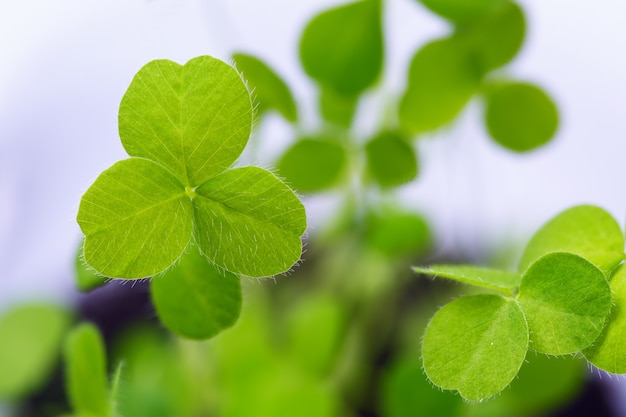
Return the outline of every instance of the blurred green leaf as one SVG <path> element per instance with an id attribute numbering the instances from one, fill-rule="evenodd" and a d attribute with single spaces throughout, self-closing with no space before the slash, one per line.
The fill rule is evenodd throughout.
<path id="1" fill-rule="evenodd" d="M 201 340 L 210 338 L 234 324 L 239 316 L 242 299 L 239 277 L 231 273 L 218 269 L 199 253 L 197 247 L 193 246 L 182 257 L 179 264 L 174 266 L 163 275 L 153 278 L 151 282 L 151 293 L 153 302 L 159 318 L 168 329 L 186 338 Z"/>
<path id="2" fill-rule="evenodd" d="M 414 272 L 445 278 L 480 287 L 509 292 L 514 289 L 519 288 L 521 277 L 518 273 L 501 271 L 499 270 L 469 265 L 448 265 L 441 264 L 437 265 L 431 265 L 427 267 L 412 267 Z"/>
<path id="3" fill-rule="evenodd" d="M 532 264 L 523 275 L 518 296 L 519 301 L 524 311 L 531 334 L 531 342 L 530 347 L 539 352 L 557 355 L 570 354 L 588 348 L 601 333 L 611 307 L 611 292 L 607 281 L 603 273 L 591 263 L 578 255 L 564 252 L 552 252 L 540 258 Z"/>
<path id="4" fill-rule="evenodd" d="M 536 232 L 527 245 L 519 263 L 519 271 L 523 272 L 536 260 L 549 252 L 560 251 L 575 253 L 590 261 L 607 274 L 624 259 L 624 237 L 617 221 L 606 211 L 598 207 L 587 205 L 571 207 L 559 214 L 545 224 Z"/>
<path id="5" fill-rule="evenodd" d="M 324 139 L 303 138 L 294 143 L 283 155 L 277 163 L 278 174 L 289 184 L 302 193 L 312 193 L 322 191 L 331 187 L 338 182 L 347 164 L 347 153 L 344 147 L 335 141 Z"/>
<path id="6" fill-rule="evenodd" d="M 120 399 L 124 394 L 122 387 L 122 377 L 124 373 L 124 369 L 125 365 L 123 361 L 120 361 L 117 366 L 113 375 L 111 379 L 110 388 L 110 401 L 111 407 L 114 411 L 113 416 L 118 417 L 117 411 L 119 408 Z"/>
<path id="7" fill-rule="evenodd" d="M 112 415 L 108 386 L 105 347 L 99 332 L 93 324 L 83 323 L 77 327 L 70 333 L 66 342 L 65 351 L 66 373 L 66 388 L 69 400 L 75 412 L 82 414 L 92 415 L 100 417 L 107 417 Z"/>
<path id="8" fill-rule="evenodd" d="M 422 4 L 435 13 L 455 23 L 466 23 L 481 17 L 491 12 L 498 7 L 508 2 L 510 0 L 419 0 Z"/>
<path id="9" fill-rule="evenodd" d="M 524 313 L 515 301 L 496 295 L 483 294 L 459 298 L 442 307 L 434 316 L 426 328 L 422 350 L 424 369 L 430 380 L 436 385 L 444 389 L 457 390 L 464 399 L 472 401 L 482 400 L 497 394 L 510 384 L 522 365 L 528 348 L 529 335 Z"/>
<path id="10" fill-rule="evenodd" d="M 43 304 L 28 304 L 17 306 L 4 312 L 0 319 L 0 399 L 14 401 L 34 392 L 46 382 L 57 362 L 63 339 L 72 319 L 71 314 L 61 306 Z"/>
<path id="11" fill-rule="evenodd" d="M 322 381 L 288 366 L 282 366 L 278 365 L 272 374 L 266 375 L 266 381 L 262 390 L 257 389 L 255 397 L 250 398 L 242 417 L 249 416 L 252 409 L 256 415 L 262 416 L 283 417 L 293 417 L 296 409 L 298 417 L 335 417 L 340 415 L 340 404 L 337 391 Z"/>
<path id="12" fill-rule="evenodd" d="M 275 341 L 272 337 L 272 319 L 269 312 L 269 306 L 262 292 L 254 292 L 247 295 L 240 318 L 230 331 L 224 333 L 210 344 L 210 355 L 215 363 L 213 379 L 220 382 L 217 387 L 216 399 L 218 411 L 216 414 L 223 417 L 247 417 L 251 409 L 255 409 L 257 398 L 263 395 L 264 389 L 258 388 L 269 386 L 271 377 L 276 371 L 276 364 L 281 362 L 284 357 L 277 349 Z M 245 402 L 240 398 L 246 398 Z"/>
<path id="13" fill-rule="evenodd" d="M 398 186 L 409 182 L 416 178 L 418 174 L 418 166 L 415 151 L 405 138 L 395 132 L 387 131 L 379 134 L 366 143 L 365 148 L 367 164 L 366 169 L 368 176 L 371 178 L 383 188 Z"/>
<path id="14" fill-rule="evenodd" d="M 612 305 L 610 314 L 605 327 L 602 333 L 594 342 L 590 347 L 583 352 L 585 356 L 593 365 L 610 373 L 622 374 L 626 373 L 626 335 L 626 264 L 621 264 L 614 273 L 609 283 L 612 295 Z"/>
<path id="15" fill-rule="evenodd" d="M 248 417 L 252 414 L 260 416 L 285 417 L 292 417 L 296 412 L 298 417 L 335 417 L 343 414 L 339 412 L 340 404 L 337 392 L 331 386 L 307 373 L 293 367 L 292 363 L 277 360 L 269 370 L 262 374 L 256 374 L 252 377 L 255 386 L 245 391 L 234 391 L 240 389 L 240 385 L 234 386 L 224 385 L 220 400 L 222 404 L 217 415 L 223 417 Z"/>
<path id="16" fill-rule="evenodd" d="M 177 353 L 171 339 L 151 328 L 143 328 L 133 327 L 121 335 L 115 348 L 115 357 L 124 364 L 123 378 L 119 381 L 119 394 L 117 398 L 119 415 L 125 417 L 157 417 L 190 416 L 198 405 L 194 400 L 194 384 L 200 383 L 189 379 L 185 376 L 182 364 L 183 360 Z"/>
<path id="17" fill-rule="evenodd" d="M 285 344 L 278 343 L 275 313 L 283 314 L 285 310 L 273 307 L 263 292 L 255 291 L 247 296 L 240 319 L 232 329 L 212 341 L 210 355 L 214 363 L 213 381 L 217 381 L 215 397 L 217 404 L 216 415 L 223 417 L 248 417 L 252 413 L 261 416 L 293 416 L 295 411 L 298 416 L 331 417 L 344 414 L 338 413 L 339 405 L 338 392 L 323 373 L 336 348 L 334 340 L 337 336 L 336 322 L 338 313 L 326 298 L 314 296 L 309 302 L 305 297 L 302 307 L 297 302 L 295 309 L 286 315 L 286 325 L 279 328 L 287 330 Z"/>
<path id="18" fill-rule="evenodd" d="M 388 256 L 407 256 L 405 255 L 419 256 L 423 255 L 430 247 L 431 243 L 432 233 L 428 222 L 419 214 L 403 210 L 399 208 L 387 207 L 377 211 L 372 211 L 367 215 L 366 222 L 366 241 L 369 247 L 379 252 Z"/>
<path id="19" fill-rule="evenodd" d="M 98 416 L 93 414 L 87 413 L 76 413 L 74 414 L 60 416 L 63 417 L 100 417 Z"/>
<path id="20" fill-rule="evenodd" d="M 312 295 L 301 300 L 296 304 L 293 310 L 289 312 L 287 328 L 288 334 L 288 341 L 287 348 L 294 362 L 313 375 L 325 376 L 332 369 L 331 367 L 338 353 L 343 332 L 346 325 L 346 319 L 344 311 L 338 300 L 328 296 L 320 295 Z"/>
<path id="21" fill-rule="evenodd" d="M 555 104 L 545 91 L 532 84 L 519 82 L 502 82 L 490 85 L 486 93 L 485 122 L 490 135 L 498 143 L 508 149 L 518 152 L 526 152 L 537 148 L 549 142 L 556 133 L 559 122 L 558 110 Z"/>
<path id="22" fill-rule="evenodd" d="M 381 415 L 385 417 L 410 417 L 441 416 L 451 417 L 458 416 L 463 403 L 460 397 L 448 391 L 442 391 L 435 389 L 425 376 L 420 361 L 409 358 L 395 361 L 384 377 L 382 388 Z"/>
<path id="23" fill-rule="evenodd" d="M 460 112 L 477 91 L 484 75 L 489 71 L 507 63 L 516 55 L 522 45 L 525 33 L 525 22 L 523 12 L 516 4 L 503 0 L 477 2 L 455 1 L 423 1 L 427 6 L 450 10 L 457 10 L 462 16 L 471 9 L 475 12 L 467 25 L 458 28 L 453 36 L 433 41 L 425 45 L 415 54 L 409 69 L 407 88 L 400 102 L 399 115 L 401 125 L 408 133 L 420 133 L 437 129 L 451 122 Z"/>
<path id="24" fill-rule="evenodd" d="M 237 392 L 241 393 L 246 390 L 238 385 L 247 386 L 257 373 L 262 375 L 267 373 L 278 354 L 272 335 L 272 319 L 270 315 L 270 307 L 262 292 L 252 292 L 246 295 L 246 301 L 243 305 L 240 318 L 228 332 L 224 332 L 220 337 L 211 342 L 211 356 L 215 358 L 216 368 L 216 378 L 223 381 L 225 386 L 229 386 Z M 252 389 L 258 389 L 253 380 Z"/>
<path id="25" fill-rule="evenodd" d="M 399 108 L 399 119 L 402 127 L 409 133 L 419 133 L 433 130 L 441 127 L 452 121 L 461 111 L 478 89 L 483 73 L 475 58 L 475 52 L 472 44 L 466 40 L 459 37 L 451 37 L 430 42 L 422 47 L 414 56 L 409 67 L 407 88 L 401 100 Z"/>
<path id="26" fill-rule="evenodd" d="M 485 73 L 506 64 L 516 56 L 523 44 L 526 30 L 526 24 L 524 14 L 520 6 L 512 2 L 506 2 L 490 13 L 479 19 L 467 27 L 462 28 L 457 32 L 457 36 L 469 38 L 474 45 L 477 57 L 480 61 L 482 68 Z"/>
<path id="27" fill-rule="evenodd" d="M 517 377 L 512 382 L 509 388 L 505 390 L 499 395 L 489 401 L 480 403 L 464 403 L 462 415 L 466 417 L 518 417 L 543 416 L 571 400 L 581 389 L 586 379 L 587 369 L 585 361 L 578 358 L 565 356 L 557 357 L 551 357 L 529 351 Z"/>
<path id="28" fill-rule="evenodd" d="M 512 383 L 510 389 L 503 392 L 502 396 L 513 405 L 508 408 L 523 411 L 528 415 L 536 415 L 552 409 L 568 401 L 582 388 L 587 376 L 587 367 L 584 361 L 576 357 L 551 357 L 530 351 L 517 377 Z"/>
<path id="29" fill-rule="evenodd" d="M 267 110 L 276 110 L 289 122 L 296 122 L 298 117 L 296 103 L 289 88 L 273 69 L 260 59 L 251 55 L 240 53 L 235 53 L 233 57 L 236 67 L 242 74 L 248 83 L 248 87 L 257 98 L 257 111 L 259 115 L 263 115 Z"/>
<path id="30" fill-rule="evenodd" d="M 330 123 L 347 128 L 351 126 L 358 104 L 358 95 L 349 96 L 336 93 L 331 88 L 320 88 L 319 105 L 320 112 L 323 118 Z"/>
<path id="31" fill-rule="evenodd" d="M 325 88 L 329 88 L 342 95 L 353 96 L 363 91 L 377 80 L 381 72 L 383 64 L 383 41 L 381 23 L 381 5 L 379 0 L 360 0 L 327 10 L 314 17 L 304 29 L 300 43 L 300 58 L 306 73 Z"/>
<path id="32" fill-rule="evenodd" d="M 103 285 L 107 282 L 107 278 L 99 275 L 83 260 L 83 246 L 81 241 L 78 253 L 75 259 L 75 283 L 77 288 L 81 291 L 90 291 Z"/>

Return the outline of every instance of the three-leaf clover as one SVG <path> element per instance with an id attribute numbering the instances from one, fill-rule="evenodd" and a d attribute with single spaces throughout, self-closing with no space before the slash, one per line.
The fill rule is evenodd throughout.
<path id="1" fill-rule="evenodd" d="M 437 265 L 414 268 L 416 272 L 447 278 L 500 293 L 463 297 L 448 304 L 438 311 L 427 326 L 422 347 L 424 370 L 433 383 L 443 388 L 456 390 L 467 400 L 481 400 L 496 394 L 508 386 L 518 372 L 528 349 L 551 355 L 565 355 L 581 352 L 595 365 L 610 372 L 625 372 L 626 356 L 622 354 L 624 321 L 622 311 L 625 299 L 624 268 L 618 266 L 624 259 L 624 237 L 618 224 L 609 213 L 597 207 L 583 205 L 566 210 L 548 222 L 532 238 L 523 253 L 517 273 L 465 265 Z"/>
<path id="2" fill-rule="evenodd" d="M 118 278 L 142 278 L 160 273 L 173 264 L 191 242 L 195 242 L 202 254 L 217 266 L 231 272 L 254 277 L 269 276 L 288 271 L 301 256 L 301 237 L 307 225 L 304 207 L 293 191 L 269 171 L 252 166 L 229 169 L 242 152 L 249 138 L 253 115 L 249 92 L 240 76 L 232 67 L 217 59 L 203 55 L 182 65 L 166 60 L 158 60 L 148 63 L 137 73 L 122 100 L 119 111 L 119 132 L 123 146 L 131 157 L 118 162 L 102 173 L 81 199 L 77 220 L 85 236 L 84 259 L 101 275 Z"/>

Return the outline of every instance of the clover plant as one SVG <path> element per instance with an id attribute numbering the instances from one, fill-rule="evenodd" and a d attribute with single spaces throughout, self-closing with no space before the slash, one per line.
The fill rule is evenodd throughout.
<path id="1" fill-rule="evenodd" d="M 440 255 L 431 250 L 437 237 L 427 219 L 401 202 L 399 190 L 418 179 L 421 159 L 431 157 L 417 152 L 421 138 L 451 126 L 472 101 L 481 104 L 485 131 L 494 143 L 516 153 L 531 152 L 551 142 L 561 120 L 555 102 L 541 87 L 512 75 L 508 67 L 522 49 L 528 26 L 522 7 L 510 0 L 415 0 L 448 22 L 448 32 L 417 47 L 404 70 L 405 85 L 398 91 L 385 91 L 387 45 L 386 1 L 356 0 L 323 10 L 306 22 L 297 46 L 301 67 L 315 89 L 315 121 L 303 123 L 305 104 L 271 65 L 252 53 L 234 52 L 231 66 L 211 56 L 197 56 L 183 65 L 167 60 L 151 61 L 138 71 L 120 102 L 118 123 L 121 142 L 129 157 L 104 170 L 82 197 L 76 219 L 84 235 L 76 265 L 76 286 L 83 292 L 145 277 L 149 319 L 105 340 L 94 323 L 73 324 L 73 313 L 44 303 L 17 307 L 0 317 L 0 370 L 0 398 L 17 404 L 46 385 L 63 351 L 67 404 L 50 408 L 52 417 L 170 417 L 273 415 L 333 416 L 381 413 L 385 417 L 424 415 L 475 416 L 532 414 L 564 402 L 583 384 L 584 367 L 580 357 L 606 372 L 625 373 L 626 285 L 623 232 L 611 215 L 596 206 L 578 206 L 565 211 L 544 225 L 530 240 L 515 272 L 450 262 L 450 257 L 412 270 L 472 286 L 473 291 L 442 306 L 428 322 L 426 313 L 450 293 L 430 293 L 424 279 L 418 292 L 409 266 Z M 254 161 L 277 170 L 236 165 L 256 125 L 261 125 L 273 111 L 290 127 L 291 139 L 272 161 Z M 304 205 L 295 193 L 337 196 L 341 203 L 331 220 L 307 236 L 306 268 L 293 269 L 294 276 L 278 285 L 246 287 L 254 279 L 286 273 L 301 259 L 306 220 Z M 365 101 L 385 96 L 374 103 L 379 116 L 368 131 L 357 125 Z M 264 129 L 256 129 L 255 146 L 265 145 Z M 441 388 L 460 392 L 461 397 L 433 389 L 427 380 Z M 380 378 L 380 363 L 391 363 L 391 370 Z M 414 330 L 426 326 L 422 340 Z M 492 402 L 473 403 L 499 394 Z M 209 343 L 196 343 L 220 335 Z"/>
<path id="2" fill-rule="evenodd" d="M 463 265 L 436 265 L 413 268 L 417 272 L 454 280 L 492 291 L 488 293 L 461 297 L 442 307 L 434 316 L 426 328 L 422 350 L 424 370 L 433 383 L 445 389 L 457 390 L 464 399 L 475 401 L 493 396 L 508 386 L 517 374 L 529 350 L 550 355 L 582 354 L 596 367 L 612 373 L 622 373 L 626 367 L 626 357 L 621 353 L 623 324 L 621 313 L 624 297 L 623 284 L 624 236 L 618 224 L 606 211 L 594 206 L 577 206 L 560 214 L 547 223 L 532 237 L 523 254 L 517 272 L 509 272 Z"/>
<path id="3" fill-rule="evenodd" d="M 154 280 L 152 294 L 156 309 L 163 323 L 177 333 L 195 339 L 209 338 L 236 321 L 241 305 L 239 276 L 264 277 L 286 272 L 299 260 L 302 248 L 301 238 L 306 226 L 304 207 L 294 192 L 271 172 L 255 166 L 230 168 L 246 145 L 250 134 L 253 114 L 250 94 L 243 80 L 234 68 L 212 57 L 202 56 L 181 65 L 165 60 L 151 61 L 137 73 L 122 100 L 119 112 L 119 131 L 123 146 L 131 157 L 116 163 L 100 175 L 82 198 L 77 219 L 84 233 L 84 261 L 99 275 L 112 278 L 132 279 L 163 275 Z M 79 276 L 79 285 L 87 289 L 103 282 L 83 271 Z M 256 60 L 243 60 L 248 65 L 260 65 Z M 287 117 L 296 116 L 291 106 Z"/>
<path id="4" fill-rule="evenodd" d="M 158 60 L 147 64 L 136 75 L 121 102 L 119 113 L 119 131 L 122 144 L 131 157 L 116 163 L 100 175 L 82 198 L 77 219 L 85 235 L 84 260 L 100 274 L 112 278 L 143 278 L 161 273 L 174 264 L 193 241 L 209 262 L 229 272 L 255 277 L 270 276 L 288 271 L 301 257 L 301 238 L 306 226 L 304 208 L 291 189 L 269 171 L 255 167 L 230 168 L 247 144 L 252 124 L 252 107 L 249 93 L 238 73 L 230 66 L 212 57 L 202 56 L 191 60 L 183 66 L 167 60 Z"/>

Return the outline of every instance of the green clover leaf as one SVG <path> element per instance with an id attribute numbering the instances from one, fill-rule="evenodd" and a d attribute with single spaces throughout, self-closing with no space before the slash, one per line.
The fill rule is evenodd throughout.
<path id="1" fill-rule="evenodd" d="M 583 257 L 595 265 L 606 274 L 613 270 L 624 258 L 624 237 L 617 221 L 605 210 L 595 206 L 581 205 L 567 209 L 550 220 L 535 233 L 527 245 L 519 263 L 519 270 L 522 274 L 532 263 L 542 256 L 550 252 L 561 251 L 573 253 Z"/>
<path id="2" fill-rule="evenodd" d="M 410 182 L 418 176 L 418 163 L 415 151 L 409 142 L 403 135 L 398 132 L 390 131 L 383 131 L 372 138 L 365 144 L 366 164 L 366 174 L 368 178 L 379 184 L 381 188 L 389 188 L 399 186 Z"/>
<path id="3" fill-rule="evenodd" d="M 252 107 L 248 90 L 239 75 L 230 65 L 209 56 L 201 56 L 181 65 L 165 60 L 151 61 L 137 73 L 122 100 L 119 112 L 119 130 L 122 144 L 131 157 L 115 164 L 100 175 L 82 198 L 77 220 L 85 236 L 84 260 L 101 275 L 117 278 L 142 278 L 160 273 L 173 264 L 193 240 L 200 250 L 212 263 L 231 272 L 256 277 L 269 276 L 285 272 L 297 262 L 301 253 L 301 237 L 306 227 L 304 207 L 292 190 L 270 172 L 256 167 L 229 169 L 242 152 L 249 138 L 252 120 Z"/>
<path id="4" fill-rule="evenodd" d="M 465 23 L 480 18 L 505 4 L 509 0 L 476 0 L 472 1 L 458 0 L 420 0 L 421 3 L 433 12 L 455 23 Z"/>
<path id="5" fill-rule="evenodd" d="M 469 27 L 458 30 L 460 35 L 468 37 L 475 45 L 477 58 L 481 64 L 483 71 L 487 72 L 507 64 L 517 55 L 523 44 L 526 31 L 526 23 L 523 10 L 515 2 L 506 2 L 474 22 Z"/>
<path id="6" fill-rule="evenodd" d="M 602 332 L 611 307 L 611 292 L 609 284 L 601 270 L 585 259 L 575 254 L 564 252 L 552 252 L 540 258 L 532 264 L 523 275 L 519 290 L 518 299 L 527 319 L 531 337 L 530 347 L 539 352 L 557 355 L 574 353 L 590 346 Z"/>
<path id="7" fill-rule="evenodd" d="M 626 341 L 626 316 L 625 312 L 626 300 L 626 264 L 621 264 L 614 273 L 609 283 L 612 295 L 612 305 L 610 314 L 605 327 L 602 333 L 594 342 L 590 347 L 583 351 L 585 358 L 595 366 L 608 372 L 620 374 L 626 373 L 626 349 L 624 349 Z"/>
<path id="8" fill-rule="evenodd" d="M 513 272 L 502 271 L 495 269 L 466 265 L 437 264 L 424 267 L 412 267 L 414 272 L 450 279 L 467 284 L 499 291 L 509 294 L 518 288 L 522 277 L 518 274 Z"/>
<path id="9" fill-rule="evenodd" d="M 192 247 L 181 259 L 179 264 L 169 270 L 161 276 L 154 278 L 151 282 L 151 297 L 157 313 L 162 323 L 171 331 L 186 338 L 199 340 L 208 339 L 234 324 L 239 317 L 242 301 L 241 287 L 239 277 L 233 274 L 219 270 L 202 256 L 196 247 Z"/>
<path id="10" fill-rule="evenodd" d="M 339 183 L 348 164 L 348 156 L 346 148 L 337 141 L 330 138 L 302 138 L 289 147 L 277 163 L 278 173 L 293 187 L 301 193 L 313 193 L 326 190 Z"/>
<path id="11" fill-rule="evenodd" d="M 254 56 L 242 53 L 237 53 L 233 55 L 233 59 L 237 68 L 242 74 L 249 84 L 249 86 L 258 100 L 258 104 L 256 109 L 257 115 L 262 116 L 268 111 L 275 110 L 280 114 L 288 121 L 294 123 L 298 121 L 298 113 L 297 106 L 291 91 L 282 78 L 262 60 Z"/>
<path id="12" fill-rule="evenodd" d="M 514 82 L 501 82 L 490 85 L 486 93 L 485 123 L 490 135 L 497 143 L 510 150 L 517 152 L 527 152 L 538 148 L 548 143 L 555 136 L 559 123 L 558 108 L 549 95 L 539 87 L 530 83 L 516 81 Z"/>
<path id="13" fill-rule="evenodd" d="M 437 312 L 428 325 L 423 339 L 422 352 L 424 369 L 429 379 L 436 385 L 444 389 L 457 390 L 463 398 L 471 401 L 484 399 L 496 394 L 509 385 L 518 372 L 524 361 L 528 347 L 529 339 L 528 327 L 522 310 L 515 300 L 507 299 L 497 295 L 482 294 L 459 298 L 447 304 Z"/>
<path id="14" fill-rule="evenodd" d="M 476 59 L 476 51 L 473 44 L 458 36 L 453 36 L 448 38 L 432 41 L 423 46 L 413 57 L 408 72 L 407 88 L 401 99 L 398 110 L 398 115 L 401 126 L 407 132 L 413 134 L 426 132 L 438 129 L 451 122 L 462 110 L 478 90 L 482 78 L 484 74 Z"/>
<path id="15" fill-rule="evenodd" d="M 325 11 L 316 16 L 306 25 L 301 38 L 299 48 L 302 65 L 306 73 L 323 87 L 328 88 L 341 95 L 351 97 L 359 94 L 376 82 L 382 70 L 384 58 L 384 50 L 381 19 L 381 4 L 375 0 L 364 0 L 351 2 Z"/>
<path id="16" fill-rule="evenodd" d="M 247 142 L 251 128 L 252 111 L 249 93 L 237 72 L 231 67 L 215 58 L 203 56 L 191 60 L 183 66 L 167 60 L 152 61 L 143 67 L 135 76 L 120 104 L 118 120 L 121 141 L 129 155 L 145 158 L 156 162 L 166 168 L 187 186 L 195 187 L 228 168 L 242 152 Z"/>

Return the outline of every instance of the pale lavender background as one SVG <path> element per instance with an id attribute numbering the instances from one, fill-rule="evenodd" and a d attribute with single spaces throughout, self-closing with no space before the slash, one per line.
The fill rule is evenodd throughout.
<path id="1" fill-rule="evenodd" d="M 299 96 L 310 100 L 313 89 L 301 71 L 297 57 L 297 42 L 302 26 L 315 11 L 340 2 L 327 0 L 273 1 L 233 0 L 56 0 L 0 0 L 0 266 L 0 312 L 15 302 L 34 298 L 67 300 L 71 293 L 71 267 L 80 232 L 74 220 L 81 195 L 101 171 L 125 155 L 117 136 L 117 106 L 134 73 L 149 60 L 166 57 L 181 63 L 197 55 L 208 54 L 227 60 L 235 48 L 258 54 L 281 72 Z M 623 223 L 626 212 L 626 176 L 624 164 L 626 149 L 626 59 L 624 53 L 626 3 L 616 0 L 522 0 L 529 20 L 529 34 L 523 52 L 507 70 L 512 76 L 544 85 L 558 101 L 563 123 L 553 144 L 537 152 L 520 156 L 504 151 L 489 141 L 480 122 L 480 105 L 471 106 L 456 125 L 437 136 L 420 141 L 422 179 L 401 191 L 408 205 L 426 213 L 439 233 L 441 247 L 460 247 L 479 252 L 491 248 L 497 250 L 525 240 L 533 230 L 555 213 L 577 203 L 592 203 L 606 208 Z M 383 89 L 371 93 L 372 98 L 359 117 L 364 135 L 372 127 L 378 100 L 399 92 L 404 84 L 406 66 L 414 49 L 430 38 L 447 33 L 447 26 L 412 0 L 389 0 L 386 20 L 388 72 Z M 277 120 L 262 130 L 275 143 L 254 161 L 268 166 L 270 157 L 289 139 L 290 130 Z M 311 226 L 317 227 L 334 207 L 332 199 L 312 199 L 308 201 Z M 305 126 L 315 125 L 313 109 L 305 107 Z"/>

